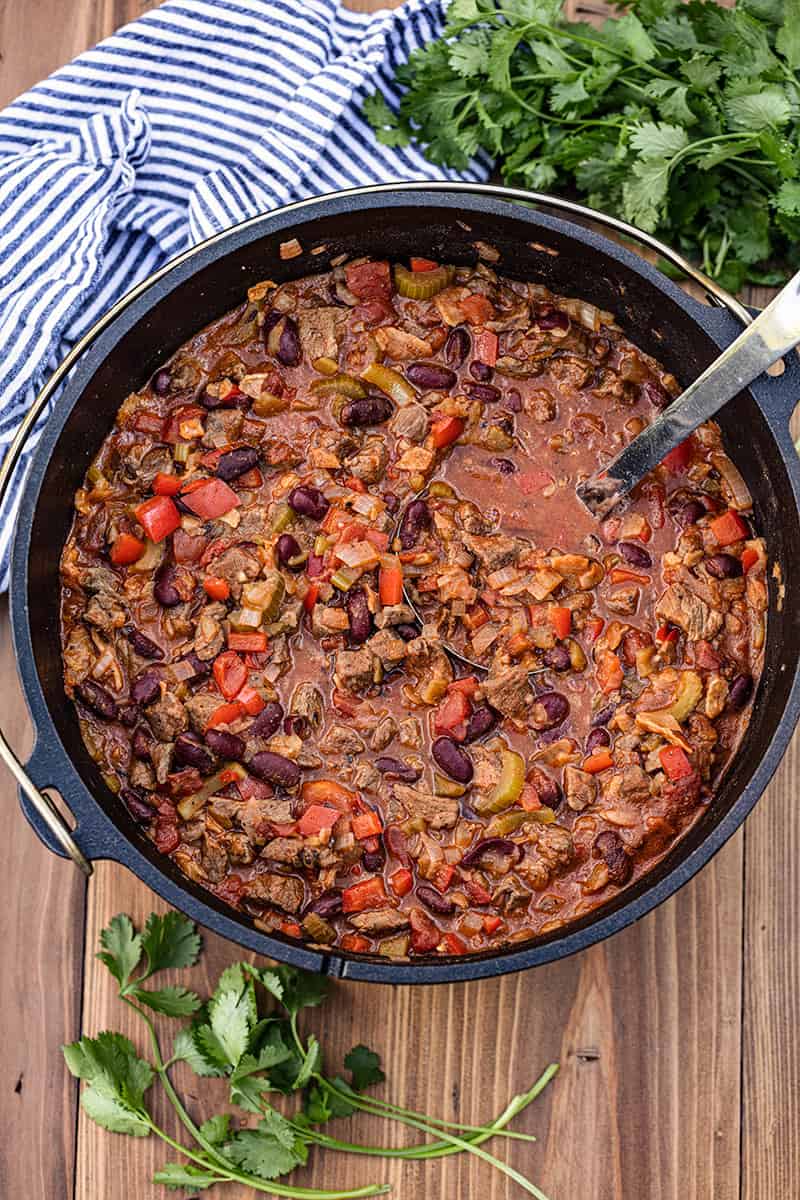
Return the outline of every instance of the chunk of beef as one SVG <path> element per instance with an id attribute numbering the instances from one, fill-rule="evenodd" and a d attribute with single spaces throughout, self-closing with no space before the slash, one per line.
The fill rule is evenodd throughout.
<path id="1" fill-rule="evenodd" d="M 123 479 L 130 484 L 137 484 L 142 491 L 149 490 L 157 474 L 170 472 L 173 468 L 173 457 L 169 448 L 165 446 L 148 447 L 149 442 L 142 442 L 129 447 L 120 465 Z"/>
<path id="2" fill-rule="evenodd" d="M 228 855 L 224 843 L 219 837 L 207 833 L 203 836 L 202 845 L 202 853 L 200 863 L 203 873 L 210 882 L 217 883 L 222 882 L 228 872 Z"/>
<path id="3" fill-rule="evenodd" d="M 126 610 L 116 597 L 108 592 L 102 592 L 92 596 L 84 612 L 84 620 L 109 635 L 124 625 L 126 620 Z"/>
<path id="4" fill-rule="evenodd" d="M 440 796 L 403 784 L 395 783 L 392 790 L 393 796 L 388 805 L 388 821 L 396 821 L 404 819 L 400 806 L 408 817 L 422 817 L 431 829 L 452 828 L 457 822 L 459 815 L 459 803 L 457 798 Z"/>
<path id="5" fill-rule="evenodd" d="M 353 787 L 357 790 L 376 794 L 382 789 L 383 778 L 374 766 L 368 762 L 362 761 L 356 766 L 352 779 Z"/>
<path id="6" fill-rule="evenodd" d="M 508 913 L 528 905 L 532 894 L 512 875 L 507 875 L 492 894 L 492 904 L 504 912 Z"/>
<path id="7" fill-rule="evenodd" d="M 298 310 L 297 317 L 301 345 L 307 361 L 312 363 L 323 356 L 337 361 L 339 353 L 339 342 L 343 334 L 347 313 L 337 306 L 321 306 Z"/>
<path id="8" fill-rule="evenodd" d="M 594 844 L 595 852 L 605 861 L 608 871 L 609 881 L 618 885 L 626 883 L 632 874 L 633 866 L 632 860 L 626 851 L 619 834 L 615 831 L 605 831 L 596 838 Z"/>
<path id="9" fill-rule="evenodd" d="M 370 743 L 371 749 L 377 752 L 381 751 L 389 745 L 397 734 L 398 730 L 397 724 L 393 716 L 389 714 L 380 719 L 370 735 Z"/>
<path id="10" fill-rule="evenodd" d="M 82 582 L 85 590 L 90 593 L 107 593 L 120 601 L 121 599 L 118 588 L 119 581 L 115 573 L 108 568 L 99 566 L 89 568 L 83 575 Z"/>
<path id="11" fill-rule="evenodd" d="M 174 742 L 156 742 L 149 752 L 155 769 L 157 782 L 161 785 L 165 784 L 171 771 L 174 754 Z"/>
<path id="12" fill-rule="evenodd" d="M 326 756 L 335 756 L 340 755 L 351 756 L 361 754 L 366 748 L 365 742 L 356 731 L 342 724 L 335 723 L 329 729 L 319 743 L 320 751 Z"/>
<path id="13" fill-rule="evenodd" d="M 188 728 L 189 721 L 186 709 L 179 699 L 171 692 L 166 692 L 161 698 L 146 708 L 146 715 L 150 725 L 157 738 L 163 742 L 174 741 L 177 736 Z"/>
<path id="14" fill-rule="evenodd" d="M 536 389 L 525 399 L 525 408 L 536 421 L 542 423 L 548 422 L 554 419 L 556 415 L 556 401 L 550 392 L 544 389 Z"/>
<path id="15" fill-rule="evenodd" d="M 219 795 L 210 797 L 206 811 L 222 828 L 231 829 L 237 820 L 243 803 L 236 798 Z"/>
<path id="16" fill-rule="evenodd" d="M 335 675 L 338 686 L 344 690 L 354 693 L 360 693 L 369 688 L 374 682 L 376 660 L 369 648 L 363 647 L 357 650 L 341 650 L 336 654 L 335 669 Z"/>
<path id="17" fill-rule="evenodd" d="M 389 428 L 396 438 L 405 438 L 413 442 L 422 442 L 427 435 L 430 421 L 427 411 L 421 404 L 414 402 L 400 408 L 396 411 L 389 424 Z"/>
<path id="18" fill-rule="evenodd" d="M 225 614 L 225 608 L 219 604 L 205 606 L 197 622 L 193 648 L 195 653 L 202 661 L 209 661 L 215 658 L 222 650 L 225 644 L 225 635 L 219 618 Z"/>
<path id="19" fill-rule="evenodd" d="M 185 707 L 188 713 L 190 724 L 195 731 L 202 734 L 206 731 L 211 716 L 223 702 L 220 696 L 204 692 L 200 692 L 186 700 Z"/>
<path id="20" fill-rule="evenodd" d="M 444 322 L 449 326 L 457 326 L 464 321 L 464 311 L 461 303 L 470 296 L 470 290 L 462 286 L 454 286 L 446 288 L 438 293 L 434 300 L 435 306 Z"/>
<path id="21" fill-rule="evenodd" d="M 533 698 L 526 669 L 521 666 L 504 668 L 496 672 L 490 671 L 482 685 L 485 698 L 492 707 L 506 717 L 515 718 L 524 718 L 533 703 Z"/>
<path id="22" fill-rule="evenodd" d="M 569 807 L 575 811 L 582 811 L 594 802 L 597 792 L 597 782 L 593 775 L 572 765 L 564 767 L 563 784 L 565 794 Z"/>
<path id="23" fill-rule="evenodd" d="M 235 440 L 239 435 L 243 421 L 243 414 L 240 409 L 233 408 L 229 409 L 218 409 L 210 412 L 206 420 L 205 430 L 202 440 L 204 446 L 212 448 L 220 448 Z"/>
<path id="24" fill-rule="evenodd" d="M 650 799 L 650 778 L 640 765 L 630 764 L 617 771 L 607 779 L 603 779 L 602 792 L 604 804 L 610 805 L 618 803 L 639 804 L 644 803 Z"/>
<path id="25" fill-rule="evenodd" d="M 453 665 L 441 646 L 421 636 L 406 643 L 406 666 L 417 682 L 417 692 L 424 703 L 435 704 L 442 698 L 448 686 L 453 680 Z"/>
<path id="26" fill-rule="evenodd" d="M 723 622 L 723 614 L 711 608 L 702 599 L 680 583 L 676 583 L 669 586 L 656 605 L 656 616 L 662 621 L 679 626 L 691 641 L 712 639 L 721 629 Z"/>
<path id="27" fill-rule="evenodd" d="M 402 624 L 413 624 L 415 618 L 412 610 L 407 604 L 400 604 L 383 607 L 375 616 L 375 624 L 378 629 L 381 629 Z"/>
<path id="28" fill-rule="evenodd" d="M 383 326 L 375 330 L 374 337 L 386 357 L 398 361 L 409 361 L 429 357 L 432 352 L 431 343 L 397 326 Z"/>
<path id="29" fill-rule="evenodd" d="M 292 728 L 302 739 L 318 731 L 322 724 L 324 716 L 324 699 L 318 688 L 312 683 L 306 681 L 297 685 L 291 697 L 289 709 L 289 716 L 292 722 Z"/>
<path id="30" fill-rule="evenodd" d="M 267 842 L 261 853 L 262 858 L 289 866 L 311 868 L 315 867 L 318 857 L 317 851 L 313 848 L 306 846 L 302 838 L 286 837 L 278 837 Z"/>
<path id="31" fill-rule="evenodd" d="M 349 919 L 350 923 L 361 932 L 369 935 L 392 932 L 405 928 L 409 925 L 409 913 L 389 907 L 352 915 Z"/>
<path id="32" fill-rule="evenodd" d="M 406 655 L 407 643 L 388 629 L 383 629 L 368 639 L 366 646 L 380 661 L 385 671 L 390 671 L 401 664 Z"/>
<path id="33" fill-rule="evenodd" d="M 266 872 L 253 877 L 244 884 L 244 893 L 249 899 L 258 903 L 268 904 L 291 914 L 296 914 L 302 906 L 305 892 L 303 882 L 297 877 Z"/>
<path id="34" fill-rule="evenodd" d="M 383 478 L 388 460 L 388 448 L 383 437 L 378 438 L 370 437 L 356 453 L 346 459 L 347 468 L 350 474 L 368 484 L 373 484 L 378 482 Z"/>
<path id="35" fill-rule="evenodd" d="M 640 587 L 634 583 L 614 588 L 606 598 L 606 604 L 609 609 L 621 615 L 633 615 L 637 610 L 640 597 Z"/>
<path id="36" fill-rule="evenodd" d="M 535 844 L 536 848 L 553 872 L 557 872 L 566 869 L 572 862 L 576 854 L 572 837 L 568 830 L 559 825 L 537 825 L 535 830 L 536 836 Z"/>
<path id="37" fill-rule="evenodd" d="M 148 762 L 137 759 L 132 759 L 129 769 L 128 776 L 130 785 L 135 789 L 139 788 L 149 791 L 155 791 L 157 784 L 155 774 L 152 765 Z"/>
<path id="38" fill-rule="evenodd" d="M 277 799 L 272 797 L 264 798 L 252 797 L 241 804 L 238 816 L 239 823 L 252 843 L 262 845 L 271 837 L 271 824 L 289 824 L 292 820 L 292 806 L 290 801 Z"/>
<path id="39" fill-rule="evenodd" d="M 81 625 L 75 625 L 70 631 L 63 652 L 65 680 L 68 690 L 84 679 L 89 672 L 94 662 L 96 655 L 95 649 L 87 630 Z"/>
<path id="40" fill-rule="evenodd" d="M 233 597 L 238 600 L 241 595 L 242 584 L 254 579 L 260 574 L 261 564 L 253 546 L 237 545 L 230 547 L 214 558 L 210 569 L 215 576 L 222 577 L 229 584 Z"/>

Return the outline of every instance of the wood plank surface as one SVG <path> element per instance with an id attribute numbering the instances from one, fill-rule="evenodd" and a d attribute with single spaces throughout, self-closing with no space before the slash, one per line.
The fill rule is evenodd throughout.
<path id="1" fill-rule="evenodd" d="M 389 1080 L 383 1094 L 405 1105 L 476 1122 L 500 1110 L 511 1094 L 528 1086 L 548 1061 L 561 1062 L 559 1079 L 517 1124 L 540 1138 L 538 1146 L 494 1146 L 541 1185 L 553 1200 L 787 1200 L 800 1194 L 800 905 L 800 837 L 797 808 L 800 742 L 796 738 L 777 777 L 745 828 L 690 885 L 645 920 L 583 955 L 514 977 L 451 987 L 397 989 L 338 983 L 327 1007 L 310 1019 L 335 1058 L 361 1039 L 381 1050 Z M 165 1195 L 149 1179 L 167 1153 L 160 1144 L 105 1134 L 81 1116 L 76 1128 L 75 1090 L 60 1063 L 59 1043 L 107 1027 L 125 1030 L 141 1044 L 141 1032 L 114 998 L 109 975 L 93 958 L 99 930 L 115 912 L 126 911 L 139 921 L 162 904 L 124 869 L 100 863 L 86 893 L 73 868 L 42 849 L 18 812 L 14 789 L 0 776 L 7 832 L 0 850 L 0 972 L 4 985 L 0 1079 L 0 1196 L 42 1200 L 107 1200 L 121 1194 L 147 1200 Z M 127 20 L 154 6 L 147 0 L 0 0 L 0 105 Z M 314 1160 L 304 1175 L 311 1185 L 330 1187 L 386 1179 L 400 1200 L 509 1200 L 521 1190 L 482 1164 L 462 1157 L 425 1164 L 380 1163 L 331 1155 Z M 0 680 L 5 698 L 3 717 L 15 745 L 24 749 L 27 726 L 19 697 L 3 607 L 0 624 Z M 210 934 L 195 979 L 201 990 L 239 950 Z M 194 1116 L 224 1102 L 224 1091 L 212 1081 L 197 1082 L 177 1072 Z M 358 1119 L 358 1140 L 390 1142 L 399 1135 L 376 1120 Z M 351 0 L 353 8 L 374 9 L 374 0 Z M 241 1200 L 251 1192 L 234 1188 L 223 1194 Z"/>

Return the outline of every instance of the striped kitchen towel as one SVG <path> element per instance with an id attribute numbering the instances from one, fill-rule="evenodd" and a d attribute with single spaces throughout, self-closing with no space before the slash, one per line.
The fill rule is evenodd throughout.
<path id="1" fill-rule="evenodd" d="M 290 201 L 343 188 L 379 182 L 457 177 L 431 164 L 414 148 L 390 148 L 378 144 L 360 109 L 365 96 L 378 87 L 391 105 L 397 101 L 392 82 L 395 68 L 441 29 L 443 0 L 409 0 L 400 10 L 366 14 L 350 12 L 335 0 L 167 0 L 21 96 L 0 114 L 0 455 L 8 444 L 46 375 L 109 306 L 129 288 L 189 246 L 237 222 Z M 20 480 L 36 439 L 36 430 L 0 517 L 0 590 L 8 587 L 9 553 Z M 485 178 L 484 164 L 477 164 L 462 178 Z"/>

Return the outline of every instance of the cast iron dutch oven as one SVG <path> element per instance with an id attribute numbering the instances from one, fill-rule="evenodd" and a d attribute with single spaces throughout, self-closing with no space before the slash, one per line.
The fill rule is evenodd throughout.
<path id="1" fill-rule="evenodd" d="M 558 292 L 582 297 L 615 314 L 628 336 L 687 383 L 741 332 L 742 308 L 716 290 L 723 308 L 696 302 L 641 258 L 594 232 L 509 199 L 534 201 L 584 216 L 598 215 L 540 196 L 490 187 L 410 184 L 381 186 L 306 201 L 246 222 L 186 254 L 122 300 L 78 348 L 77 363 L 57 399 L 24 484 L 13 552 L 12 619 L 17 662 L 36 733 L 36 745 L 24 771 L 10 752 L 2 754 L 20 783 L 24 813 L 46 846 L 89 869 L 90 860 L 108 858 L 124 864 L 167 901 L 211 929 L 262 954 L 309 969 L 352 979 L 391 982 L 454 981 L 506 973 L 546 962 L 590 946 L 639 918 L 681 887 L 738 828 L 766 786 L 786 748 L 800 711 L 800 599 L 796 565 L 800 558 L 800 464 L 788 431 L 789 416 L 800 394 L 800 370 L 793 354 L 780 378 L 763 377 L 722 411 L 721 421 L 727 449 L 745 477 L 754 498 L 757 523 L 771 551 L 770 604 L 763 676 L 743 743 L 713 803 L 688 834 L 654 870 L 599 909 L 565 929 L 496 953 L 416 963 L 396 963 L 334 951 L 313 951 L 277 935 L 269 937 L 187 878 L 155 849 L 103 781 L 81 739 L 76 715 L 62 687 L 58 610 L 59 557 L 72 517 L 72 496 L 111 425 L 120 402 L 202 326 L 239 304 L 246 288 L 265 277 L 280 281 L 328 269 L 332 257 L 368 254 L 397 261 L 413 254 L 464 265 L 476 260 L 475 239 L 489 242 L 500 251 L 499 270 L 513 277 L 540 281 Z M 77 821 L 71 835 L 40 794 L 49 785 L 59 790 Z M 278 245 L 294 236 L 302 243 L 303 255 L 283 262 Z"/>

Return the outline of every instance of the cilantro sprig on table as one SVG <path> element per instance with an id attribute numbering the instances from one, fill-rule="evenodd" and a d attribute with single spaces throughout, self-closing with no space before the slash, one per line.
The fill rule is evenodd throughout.
<path id="1" fill-rule="evenodd" d="M 537 1097 L 558 1070 L 552 1063 L 529 1090 L 514 1097 L 496 1119 L 481 1127 L 447 1121 L 391 1104 L 365 1091 L 385 1080 L 378 1055 L 364 1045 L 356 1045 L 343 1059 L 349 1079 L 326 1073 L 322 1048 L 315 1034 L 302 1034 L 297 1020 L 301 1011 L 321 1005 L 329 992 L 327 979 L 289 967 L 260 968 L 247 962 L 234 963 L 222 972 L 212 994 L 205 1000 L 184 986 L 145 987 L 159 971 L 195 966 L 202 944 L 193 923 L 172 911 L 164 916 L 152 914 L 138 933 L 127 915 L 117 915 L 101 933 L 99 957 L 117 982 L 119 998 L 141 1018 L 148 1035 L 150 1058 L 141 1057 L 133 1043 L 121 1033 L 106 1031 L 63 1047 L 70 1072 L 85 1082 L 80 1101 L 88 1116 L 108 1131 L 140 1137 L 156 1135 L 181 1157 L 157 1170 L 153 1180 L 170 1188 L 200 1190 L 229 1182 L 245 1183 L 258 1192 L 301 1200 L 339 1200 L 383 1194 L 390 1190 L 387 1184 L 335 1190 L 311 1189 L 277 1181 L 306 1163 L 312 1148 L 378 1157 L 423 1160 L 467 1151 L 489 1163 L 539 1200 L 547 1199 L 533 1183 L 482 1147 L 495 1135 L 528 1142 L 536 1138 L 507 1130 L 508 1123 Z M 238 1111 L 218 1113 L 198 1126 L 171 1081 L 170 1070 L 177 1062 L 185 1062 L 199 1077 L 222 1077 L 228 1080 L 230 1104 Z M 367 1145 L 338 1139 L 323 1128 L 333 1119 L 361 1112 L 397 1122 L 424 1135 L 425 1140 L 404 1147 Z M 146 1095 L 159 1082 L 191 1141 L 178 1141 L 155 1120 Z M 189 1018 L 174 1037 L 171 1057 L 165 1058 L 151 1012 L 173 1019 Z M 275 1107 L 268 1098 L 276 1094 L 297 1100 L 289 1114 Z"/>
<path id="2" fill-rule="evenodd" d="M 367 98 L 363 108 L 382 142 L 393 146 L 417 142 L 431 161 L 463 169 L 480 150 L 497 159 L 506 182 L 545 191 L 580 193 L 591 206 L 622 217 L 646 231 L 657 232 L 734 291 L 745 282 L 779 284 L 800 261 L 800 0 L 740 0 L 735 9 L 722 8 L 713 0 L 633 0 L 625 14 L 608 20 L 599 28 L 562 19 L 561 0 L 451 0 L 442 38 L 415 53 L 396 75 L 406 90 L 395 114 L 379 92 Z"/>

